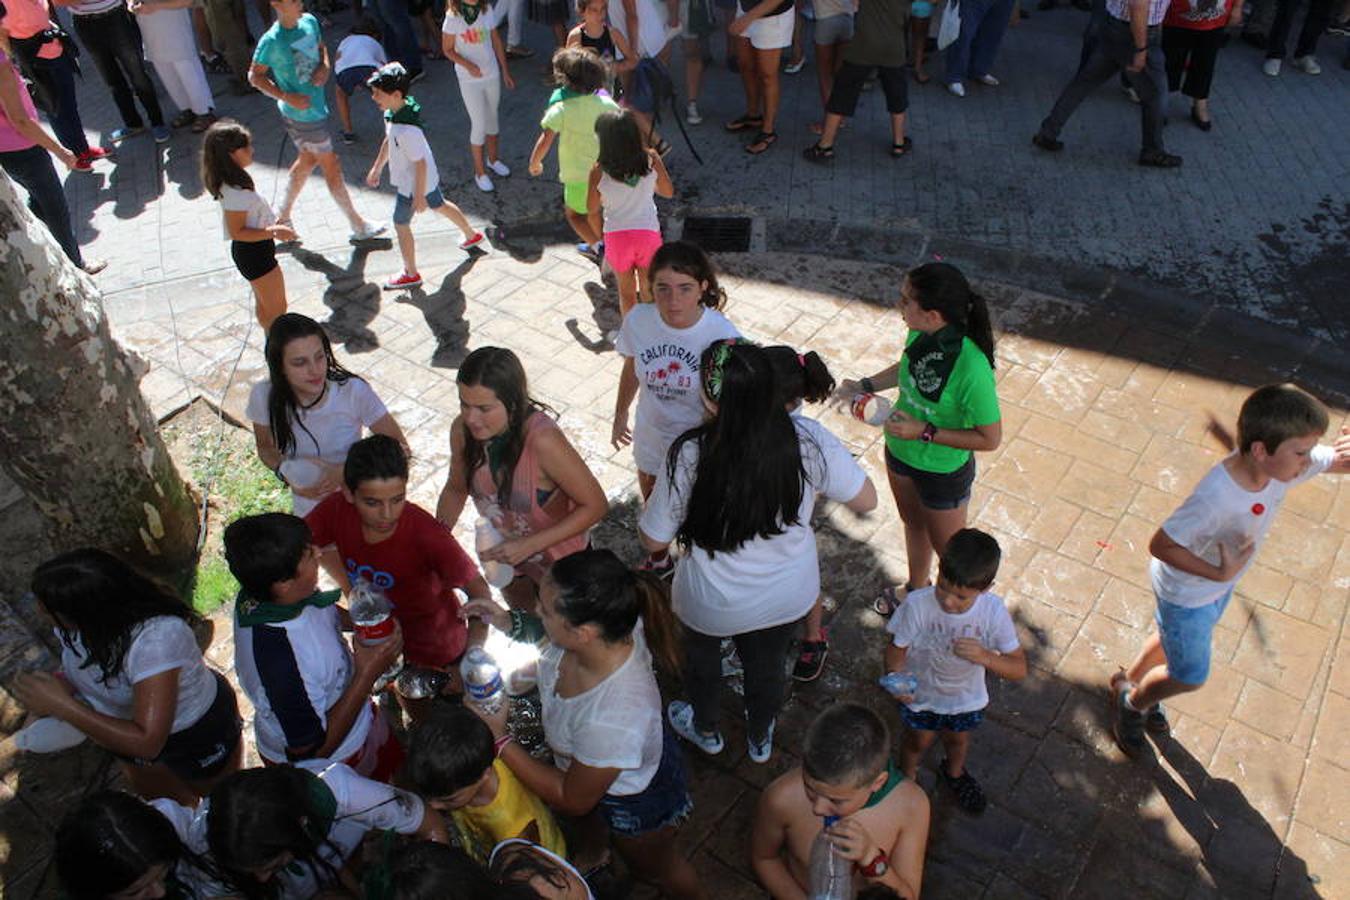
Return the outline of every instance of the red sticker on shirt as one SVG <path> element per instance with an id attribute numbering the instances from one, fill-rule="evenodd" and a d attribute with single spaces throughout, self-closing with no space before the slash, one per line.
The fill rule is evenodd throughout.
<path id="1" fill-rule="evenodd" d="M 1265 512 L 1265 508 L 1263 504 L 1259 503 L 1255 503 L 1251 508 L 1252 514 L 1259 516 Z"/>

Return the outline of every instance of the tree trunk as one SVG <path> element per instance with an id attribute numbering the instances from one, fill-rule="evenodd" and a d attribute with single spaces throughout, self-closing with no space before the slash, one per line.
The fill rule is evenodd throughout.
<path id="1" fill-rule="evenodd" d="M 61 551 L 83 546 L 99 546 L 178 587 L 184 584 L 195 563 L 198 522 L 194 499 L 178 473 L 157 430 L 157 423 L 138 387 L 144 365 L 113 342 L 98 291 L 89 278 L 66 258 L 43 224 L 31 215 L 8 177 L 0 176 L 0 347 L 0 464 L 44 516 L 51 547 Z M 41 549 L 8 546 L 6 553 L 43 553 Z"/>

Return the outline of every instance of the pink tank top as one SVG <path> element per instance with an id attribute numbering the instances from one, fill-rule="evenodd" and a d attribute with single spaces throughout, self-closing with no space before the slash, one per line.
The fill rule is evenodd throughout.
<path id="1" fill-rule="evenodd" d="M 4 153 L 27 149 L 36 145 L 34 141 L 18 133 L 1 108 L 0 110 L 0 153 Z M 31 97 L 17 70 L 10 59 L 4 52 L 0 50 L 0 65 L 9 69 L 13 74 L 22 105 L 31 120 L 38 121 L 38 115 Z"/>
<path id="2" fill-rule="evenodd" d="M 572 512 L 578 505 L 559 488 L 555 486 L 540 505 L 540 484 L 541 471 L 537 458 L 537 439 L 544 431 L 559 428 L 551 417 L 541 410 L 532 414 L 525 424 L 525 443 L 514 470 L 509 503 L 502 510 L 502 519 L 497 525 L 502 534 L 509 539 L 536 533 L 552 526 Z M 521 572 L 537 582 L 554 561 L 586 547 L 589 541 L 588 533 L 582 533 L 551 546 L 518 568 Z M 496 486 L 492 479 L 488 464 L 484 462 L 471 474 L 470 493 L 480 514 L 485 514 L 491 505 L 498 503 Z"/>

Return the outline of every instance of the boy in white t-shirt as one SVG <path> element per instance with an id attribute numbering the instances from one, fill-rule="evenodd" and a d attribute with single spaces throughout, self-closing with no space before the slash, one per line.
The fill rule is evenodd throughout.
<path id="1" fill-rule="evenodd" d="M 1157 631 L 1149 636 L 1129 669 L 1116 672 L 1110 680 L 1114 738 L 1129 756 L 1147 748 L 1146 731 L 1163 734 L 1170 730 L 1160 701 L 1201 687 L 1209 673 L 1213 630 L 1230 600 L 1237 581 L 1246 572 L 1289 488 L 1321 472 L 1350 473 L 1350 429 L 1345 428 L 1333 447 L 1317 444 L 1329 425 L 1328 411 L 1314 398 L 1291 384 L 1272 384 L 1256 389 L 1244 402 L 1239 413 L 1236 442 L 1214 425 L 1211 430 L 1235 451 L 1208 472 L 1181 506 L 1161 525 L 1150 542 L 1152 584 L 1157 602 Z"/>
<path id="2" fill-rule="evenodd" d="M 381 43 L 379 26 L 370 17 L 361 17 L 348 34 L 339 44 L 334 62 L 335 94 L 336 105 L 342 130 L 341 137 L 345 144 L 352 144 L 356 140 L 350 112 L 350 97 L 359 87 L 365 87 L 369 78 L 389 60 Z"/>
<path id="3" fill-rule="evenodd" d="M 912 591 L 888 621 L 887 630 L 894 636 L 883 657 L 888 674 L 906 670 L 918 680 L 914 693 L 896 693 L 907 730 L 902 743 L 901 766 L 907 776 L 914 779 L 918 763 L 937 737 L 946 749 L 946 759 L 938 766 L 939 779 L 954 790 L 960 807 L 971 813 L 983 811 L 987 801 L 981 787 L 965 767 L 972 731 L 980 725 L 989 699 L 985 679 L 986 671 L 1008 680 L 1020 680 L 1027 675 L 1027 662 L 1011 618 L 1000 597 L 988 592 L 998 571 L 1002 552 L 994 537 L 971 527 L 955 533 L 940 558 L 937 585 Z"/>
<path id="4" fill-rule="evenodd" d="M 460 229 L 464 237 L 459 247 L 466 250 L 481 244 L 486 237 L 473 228 L 458 206 L 444 199 L 439 189 L 439 174 L 422 126 L 419 103 L 407 93 L 411 85 L 411 76 L 399 62 L 383 65 L 366 81 L 374 101 L 383 110 L 386 123 L 386 137 L 366 179 L 371 188 L 378 186 L 386 161 L 390 170 L 390 181 L 398 193 L 393 218 L 400 251 L 404 262 L 404 271 L 385 282 L 385 290 L 413 289 L 423 282 L 416 266 L 415 246 L 410 225 L 413 215 L 430 208 L 442 214 Z"/>

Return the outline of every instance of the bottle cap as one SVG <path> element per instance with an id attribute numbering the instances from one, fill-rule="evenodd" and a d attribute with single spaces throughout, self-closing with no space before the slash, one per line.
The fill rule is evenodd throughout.
<path id="1" fill-rule="evenodd" d="M 834 825 L 840 818 L 839 816 L 823 816 L 824 828 L 828 829 Z"/>

